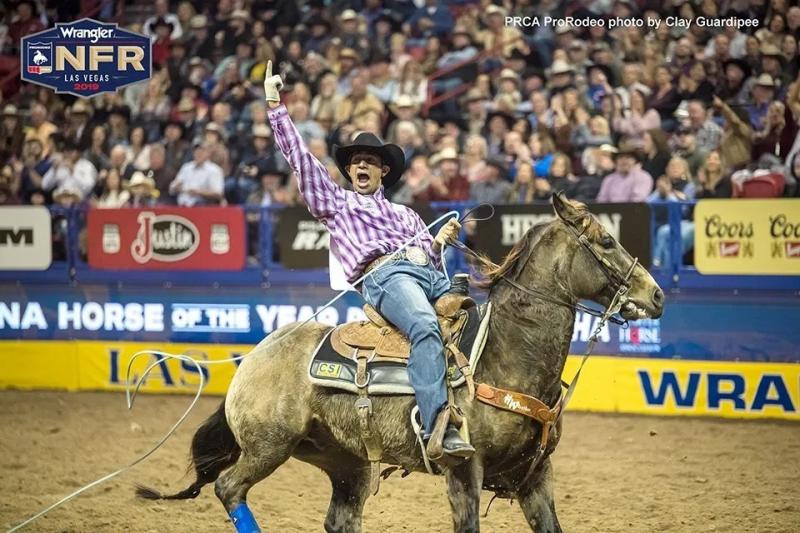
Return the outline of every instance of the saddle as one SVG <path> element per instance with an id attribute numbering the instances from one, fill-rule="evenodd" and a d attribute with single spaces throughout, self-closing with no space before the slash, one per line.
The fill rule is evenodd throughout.
<path id="1" fill-rule="evenodd" d="M 372 431 L 371 417 L 373 410 L 371 395 L 390 394 L 413 394 L 406 367 L 410 353 L 410 341 L 368 304 L 364 308 L 367 320 L 340 325 L 329 332 L 317 347 L 309 368 L 309 375 L 313 383 L 323 386 L 342 389 L 358 395 L 354 405 L 359 417 L 360 432 L 371 464 L 371 493 L 376 494 L 379 486 L 382 445 L 378 435 Z M 472 354 L 480 330 L 486 330 L 481 310 L 472 298 L 459 293 L 447 293 L 436 302 L 434 307 L 442 334 L 448 372 L 449 398 L 452 407 L 452 388 L 466 383 L 471 397 L 476 393 L 469 360 L 464 352 Z"/>
<path id="2" fill-rule="evenodd" d="M 331 334 L 331 343 L 334 350 L 342 356 L 356 360 L 362 354 L 366 355 L 370 362 L 407 362 L 410 354 L 410 341 L 391 324 L 389 324 L 371 305 L 367 304 L 363 307 L 368 320 L 349 323 L 337 327 Z M 470 297 L 457 294 L 445 294 L 434 305 L 445 346 L 461 354 L 456 345 L 448 346 L 458 342 L 467 320 L 467 310 L 477 305 Z"/>

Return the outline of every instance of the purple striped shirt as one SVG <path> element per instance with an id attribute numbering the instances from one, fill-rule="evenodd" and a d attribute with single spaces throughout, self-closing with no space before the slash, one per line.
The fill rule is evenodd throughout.
<path id="1" fill-rule="evenodd" d="M 361 276 L 365 267 L 374 259 L 393 252 L 416 234 L 422 232 L 412 245 L 416 245 L 424 249 L 437 268 L 440 264 L 440 255 L 433 250 L 433 239 L 419 215 L 408 207 L 390 202 L 384 197 L 382 185 L 373 195 L 363 195 L 340 187 L 329 174 L 322 163 L 310 153 L 289 116 L 285 106 L 281 105 L 268 111 L 276 142 L 298 178 L 298 186 L 311 214 L 326 226 L 330 233 L 332 251 L 343 265 L 348 281 L 353 282 Z"/>

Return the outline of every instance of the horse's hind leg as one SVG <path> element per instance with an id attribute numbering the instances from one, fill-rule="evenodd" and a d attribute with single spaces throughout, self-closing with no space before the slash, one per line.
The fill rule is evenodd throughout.
<path id="1" fill-rule="evenodd" d="M 230 516 L 238 533 L 252 533 L 260 531 L 256 522 L 246 503 L 246 496 L 251 487 L 268 476 L 289 458 L 291 453 L 291 446 L 285 443 L 278 444 L 266 438 L 264 444 L 255 449 L 243 450 L 237 462 L 219 477 L 215 485 L 215 492 Z"/>
<path id="2" fill-rule="evenodd" d="M 364 505 L 369 493 L 369 479 L 370 469 L 367 463 L 344 471 L 328 471 L 333 490 L 329 507 L 324 526 L 327 533 L 360 533 L 362 529 L 362 516 Z"/>
<path id="3" fill-rule="evenodd" d="M 553 476 L 551 460 L 548 456 L 542 463 L 524 486 L 520 487 L 517 493 L 518 498 L 525 517 L 533 531 L 537 533 L 558 533 L 562 531 L 556 515 L 553 488 Z"/>
<path id="4" fill-rule="evenodd" d="M 454 531 L 458 533 L 476 533 L 480 530 L 479 521 L 479 511 L 481 490 L 483 483 L 483 468 L 478 458 L 473 457 L 470 461 L 461 465 L 448 469 L 446 473 L 448 496 L 451 506 L 454 527 Z"/>

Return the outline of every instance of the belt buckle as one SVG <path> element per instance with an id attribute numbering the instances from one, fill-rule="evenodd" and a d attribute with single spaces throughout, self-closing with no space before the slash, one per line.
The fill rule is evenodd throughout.
<path id="1" fill-rule="evenodd" d="M 428 264 L 429 258 L 426 252 L 422 248 L 415 246 L 410 246 L 405 252 L 405 258 L 410 262 L 416 265 L 420 266 L 424 266 Z"/>

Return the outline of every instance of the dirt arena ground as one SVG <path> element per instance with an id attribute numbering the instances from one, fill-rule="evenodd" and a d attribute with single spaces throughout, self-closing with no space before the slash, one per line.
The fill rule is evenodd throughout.
<path id="1" fill-rule="evenodd" d="M 800 530 L 800 424 L 657 418 L 568 413 L 565 419 L 565 434 L 555 456 L 557 509 L 565 532 L 652 532 L 656 531 L 793 532 Z M 133 412 L 128 412 L 120 394 L 4 391 L 0 393 L 0 526 L 5 530 L 86 483 L 112 471 L 146 451 L 186 408 L 188 397 L 140 396 Z M 213 410 L 219 398 L 204 398 L 178 433 L 152 457 L 129 472 L 74 499 L 23 530 L 70 532 L 94 531 L 173 532 L 233 531 L 210 486 L 194 501 L 144 503 L 132 496 L 135 481 L 169 490 L 182 489 L 190 481 L 184 474 L 188 447 L 194 428 Z M 330 493 L 328 479 L 316 469 L 293 459 L 250 493 L 250 505 L 266 532 L 321 531 Z M 364 530 L 383 533 L 451 531 L 443 478 L 415 474 L 403 480 L 396 475 L 383 483 L 380 494 L 367 502 Z M 498 499 L 481 525 L 486 532 L 515 532 L 528 530 L 518 506 Z M 484 493 L 482 508 L 488 503 L 490 493 Z"/>

